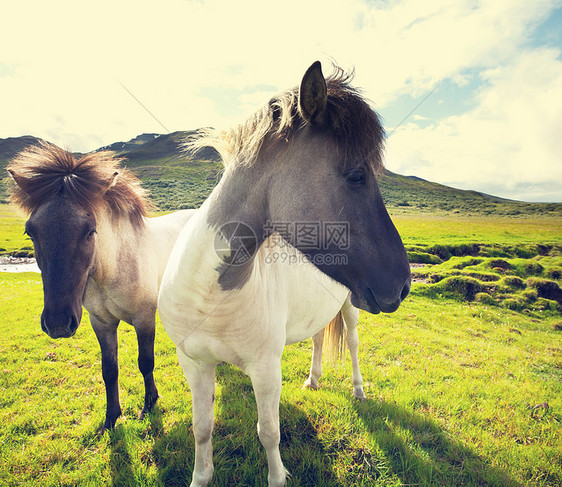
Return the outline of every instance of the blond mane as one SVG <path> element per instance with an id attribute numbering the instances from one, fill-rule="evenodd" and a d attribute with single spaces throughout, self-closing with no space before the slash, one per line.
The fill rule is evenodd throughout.
<path id="1" fill-rule="evenodd" d="M 202 130 L 195 139 L 187 141 L 186 148 L 191 151 L 212 146 L 220 155 L 226 167 L 230 165 L 251 166 L 256 161 L 264 144 L 268 141 L 275 142 L 281 140 L 290 141 L 295 133 L 305 124 L 299 109 L 299 87 L 288 90 L 275 97 L 245 122 L 230 129 L 219 131 L 211 129 Z M 385 133 L 377 114 L 357 90 L 349 85 L 354 74 L 348 74 L 338 67 L 334 67 L 334 72 L 326 79 L 328 94 L 327 108 L 328 120 L 325 130 L 329 131 L 336 140 L 345 157 L 345 163 L 357 164 L 366 163 L 378 173 L 383 169 L 382 154 L 384 145 Z"/>
<path id="2" fill-rule="evenodd" d="M 28 214 L 58 194 L 65 193 L 74 201 L 96 214 L 103 210 L 107 210 L 114 216 L 127 215 L 135 226 L 141 226 L 148 211 L 153 207 L 139 181 L 130 171 L 120 166 L 122 159 L 115 156 L 112 152 L 104 151 L 87 154 L 77 159 L 73 154 L 47 142 L 43 142 L 37 146 L 30 146 L 19 153 L 6 167 L 15 181 L 10 186 L 10 201 Z"/>

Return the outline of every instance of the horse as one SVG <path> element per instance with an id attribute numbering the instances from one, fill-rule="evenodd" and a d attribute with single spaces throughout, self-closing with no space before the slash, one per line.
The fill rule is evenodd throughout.
<path id="1" fill-rule="evenodd" d="M 102 281 L 91 275 L 86 282 L 85 291 L 79 286 L 73 288 L 71 294 L 67 291 L 60 293 L 56 286 L 62 284 L 57 278 L 54 282 L 48 276 L 60 271 L 45 269 L 41 262 L 52 258 L 54 249 L 58 249 L 64 254 L 71 256 L 67 242 L 43 238 L 41 228 L 49 224 L 35 211 L 63 189 L 67 194 L 67 198 L 78 197 L 76 185 L 65 187 L 72 179 L 63 179 L 68 175 L 84 179 L 96 177 L 105 181 L 101 186 L 102 193 L 111 182 L 112 191 L 133 192 L 127 195 L 132 206 L 121 213 L 135 223 L 127 228 L 143 234 L 143 239 L 161 231 L 168 245 L 158 245 L 157 251 L 140 253 L 126 246 L 127 253 L 118 252 L 119 265 L 139 269 L 146 261 L 145 257 L 159 255 L 164 259 L 171 252 L 171 243 L 184 223 L 196 210 L 179 211 L 172 216 L 144 219 L 146 212 L 150 205 L 134 176 L 128 172 L 122 172 L 119 176 L 119 181 L 128 185 L 113 185 L 117 171 L 111 172 L 120 161 L 109 154 L 99 152 L 90 155 L 87 161 L 76 161 L 72 155 L 51 144 L 44 144 L 22 151 L 7 169 L 18 186 L 12 194 L 12 202 L 30 213 L 35 213 L 32 220 L 27 223 L 26 232 L 32 235 L 38 260 L 43 272 L 45 308 L 41 322 L 43 330 L 53 338 L 74 335 L 80 321 L 82 304 L 89 311 L 91 322 L 101 347 L 104 380 L 106 385 L 107 405 L 106 419 L 101 432 L 113 428 L 121 413 L 117 380 L 118 372 L 116 327 L 120 320 L 133 320 L 139 342 L 139 365 L 145 377 L 145 405 L 140 415 L 141 419 L 153 406 L 158 396 L 151 374 L 154 366 L 153 338 L 154 326 L 153 311 L 149 311 L 150 320 L 135 314 L 131 293 L 135 293 L 132 282 L 122 275 L 120 282 L 107 278 Z M 311 375 L 304 386 L 315 390 L 321 373 L 322 330 L 315 338 Z M 55 295 L 71 304 L 70 321 L 63 319 L 62 323 L 70 323 L 68 328 L 60 326 L 49 317 L 57 307 L 65 306 L 53 302 Z M 102 249 L 114 242 L 123 242 L 123 238 L 104 231 L 100 233 L 106 237 L 99 243 L 100 224 L 93 224 L 92 229 L 97 225 L 98 248 Z M 354 395 L 359 399 L 363 398 L 361 377 L 355 373 L 357 353 L 349 345 L 354 366 Z M 159 284 L 165 262 L 161 259 L 158 266 L 158 274 L 139 272 L 137 277 Z M 60 219 L 55 218 L 58 237 L 65 232 L 64 225 L 69 225 L 69 231 L 75 230 L 79 221 Z M 75 276 L 90 274 L 76 259 L 68 262 Z M 144 304 L 151 303 L 153 310 L 156 299 L 155 287 L 140 283 L 140 289 L 150 290 L 150 294 Z M 112 303 L 102 296 L 121 301 L 118 311 L 111 312 L 106 307 Z M 96 255 L 104 261 L 97 264 L 98 269 L 105 267 L 110 255 L 104 251 Z M 87 192 L 79 198 L 86 198 L 89 203 L 80 202 L 80 206 L 94 204 L 95 194 Z M 116 328 L 112 329 L 102 320 L 104 316 Z M 334 326 L 342 326 L 337 316 L 333 321 Z M 118 225 L 110 225 L 110 231 L 116 232 Z M 327 337 L 334 328 L 328 325 Z M 38 191 L 46 191 L 39 195 L 29 196 Z M 76 168 L 79 164 L 81 173 L 77 175 Z M 107 173 L 95 175 L 101 169 Z M 56 185 L 47 191 L 46 185 Z M 134 216 L 138 210 L 142 218 Z M 82 302 L 82 295 L 89 298 Z M 30 229 L 35 226 L 39 228 L 35 231 Z M 342 347 L 340 342 L 333 347 Z M 144 244 L 139 248 L 147 250 Z M 99 220 L 106 223 L 107 218 Z"/>
<path id="2" fill-rule="evenodd" d="M 12 203 L 24 211 L 29 217 L 25 224 L 25 232 L 32 240 L 43 283 L 44 305 L 40 320 L 42 330 L 54 339 L 74 336 L 80 323 L 83 306 L 89 313 L 90 321 L 101 348 L 102 374 L 106 390 L 106 416 L 100 433 L 113 428 L 121 412 L 118 382 L 118 350 L 117 331 L 120 320 L 131 324 L 135 328 L 138 344 L 138 365 L 144 379 L 145 391 L 144 405 L 139 417 L 143 418 L 154 406 L 158 398 L 158 391 L 153 378 L 154 360 L 155 317 L 159 285 L 172 247 L 181 229 L 196 210 L 186 210 L 155 218 L 146 218 L 151 205 L 137 178 L 125 168 L 120 167 L 121 159 L 106 151 L 90 153 L 79 158 L 51 143 L 44 142 L 21 151 L 7 167 L 13 181 L 10 198 Z"/>
<path id="3" fill-rule="evenodd" d="M 206 486 L 213 476 L 212 443 L 216 365 L 224 361 L 235 365 L 251 378 L 258 411 L 258 437 L 267 454 L 269 486 L 285 486 L 287 474 L 280 455 L 279 405 L 281 389 L 281 356 L 285 345 L 315 336 L 341 310 L 349 296 L 352 305 L 371 313 L 394 312 L 409 292 L 412 278 L 404 245 L 386 210 L 375 176 L 383 167 L 384 130 L 377 115 L 357 89 L 351 86 L 350 77 L 338 68 L 326 79 L 318 61 L 307 69 L 299 86 L 282 93 L 242 124 L 222 132 L 209 132 L 190 145 L 194 147 L 213 146 L 221 155 L 225 168 L 221 181 L 182 230 L 169 257 L 160 288 L 158 305 L 162 324 L 176 346 L 179 363 L 191 388 L 195 458 L 191 486 Z"/>

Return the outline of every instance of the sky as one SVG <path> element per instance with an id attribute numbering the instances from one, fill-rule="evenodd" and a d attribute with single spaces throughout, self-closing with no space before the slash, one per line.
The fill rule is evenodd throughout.
<path id="1" fill-rule="evenodd" d="M 117 141 L 126 141 L 142 133 L 163 133 L 209 126 L 224 128 L 244 120 L 277 93 L 298 84 L 309 65 L 319 59 L 328 75 L 333 61 L 346 70 L 355 69 L 354 81 L 382 118 L 388 136 L 384 161 L 389 170 L 452 186 L 525 201 L 562 201 L 562 0 L 500 0 L 478 1 L 447 0 L 321 1 L 287 0 L 280 2 L 245 0 L 230 1 L 144 0 L 30 1 L 4 4 L 0 44 L 0 138 L 36 135 L 73 151 L 86 152 Z"/>

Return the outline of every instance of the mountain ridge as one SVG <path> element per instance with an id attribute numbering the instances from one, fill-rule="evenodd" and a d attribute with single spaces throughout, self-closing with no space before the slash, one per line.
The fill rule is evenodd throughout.
<path id="1" fill-rule="evenodd" d="M 205 148 L 195 154 L 187 154 L 183 148 L 185 140 L 198 134 L 199 130 L 187 130 L 165 134 L 151 133 L 140 134 L 128 141 L 118 141 L 95 150 L 111 150 L 124 159 L 124 164 L 139 176 L 144 186 L 149 189 L 156 204 L 163 210 L 198 207 L 217 183 L 223 168 L 218 154 L 213 148 Z M 554 216 L 562 216 L 562 203 L 530 203 L 507 199 L 472 190 L 463 190 L 432 182 L 414 175 L 404 176 L 386 170 L 378 180 L 386 205 L 395 212 L 419 211 L 424 212 L 447 212 L 467 214 L 506 215 L 544 214 Z M 27 146 L 39 144 L 42 139 L 29 135 L 18 137 L 0 138 L 0 171 L 4 169 L 9 160 Z M 5 199 L 5 193 L 0 191 L 0 201 Z"/>

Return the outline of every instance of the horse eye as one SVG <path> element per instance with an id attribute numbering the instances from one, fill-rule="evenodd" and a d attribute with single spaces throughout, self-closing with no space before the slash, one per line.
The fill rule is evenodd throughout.
<path id="1" fill-rule="evenodd" d="M 89 231 L 86 237 L 88 240 L 92 238 L 96 232 L 96 228 L 93 228 L 93 229 Z"/>
<path id="2" fill-rule="evenodd" d="M 24 235 L 27 235 L 33 242 L 33 237 L 29 231 L 29 230 L 26 229 L 24 232 Z"/>
<path id="3" fill-rule="evenodd" d="M 351 185 L 356 186 L 360 186 L 366 184 L 366 174 L 364 168 L 355 168 L 348 171 L 344 174 L 345 180 Z"/>

